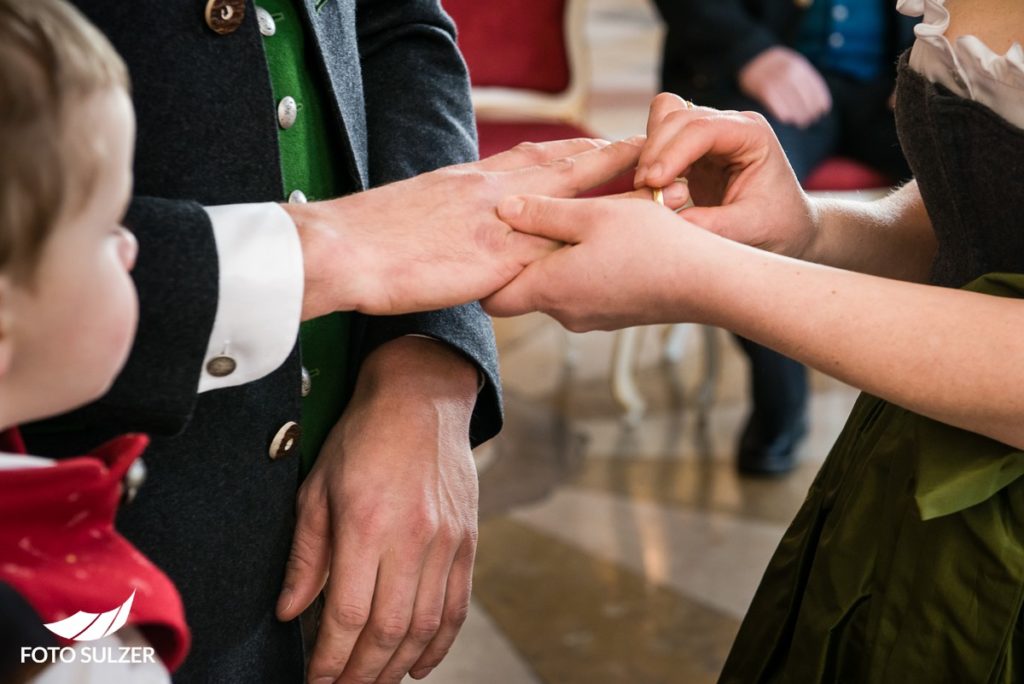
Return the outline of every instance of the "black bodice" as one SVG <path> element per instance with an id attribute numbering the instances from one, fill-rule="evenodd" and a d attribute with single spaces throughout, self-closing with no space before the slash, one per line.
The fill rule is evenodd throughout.
<path id="1" fill-rule="evenodd" d="M 898 77 L 896 119 L 902 147 L 916 179 L 939 241 L 931 276 L 932 283 L 959 288 L 983 274 L 994 272 L 1024 273 L 1024 130 L 1016 127 L 985 106 L 954 94 L 943 86 L 931 83 L 909 67 L 906 53 L 901 60 Z"/>

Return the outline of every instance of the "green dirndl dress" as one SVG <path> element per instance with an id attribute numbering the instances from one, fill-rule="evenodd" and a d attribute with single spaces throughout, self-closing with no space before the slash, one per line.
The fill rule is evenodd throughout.
<path id="1" fill-rule="evenodd" d="M 849 682 L 858 684 L 1005 683 L 1024 680 L 1024 454 L 1005 444 L 931 420 L 866 394 L 859 399 L 848 422 L 768 566 L 721 675 L 724 684 Z M 1024 275 L 1003 275 L 1024 272 L 1024 191 L 1024 134 L 990 110 L 928 83 L 909 69 L 904 56 L 899 77 L 897 118 L 904 150 L 913 169 L 939 241 L 932 282 L 946 286 L 972 281 L 965 289 L 998 296 L 1024 298 Z M 990 354 L 979 331 L 963 331 L 979 339 L 978 354 Z"/>
<path id="2" fill-rule="evenodd" d="M 905 682 L 1024 682 L 1024 625 L 1020 624 L 1024 589 L 1024 454 L 996 441 L 931 420 L 874 397 L 863 394 L 769 565 L 725 666 L 722 683 Z M 983 277 L 967 289 L 1005 296 L 1024 297 L 1024 275 Z"/>

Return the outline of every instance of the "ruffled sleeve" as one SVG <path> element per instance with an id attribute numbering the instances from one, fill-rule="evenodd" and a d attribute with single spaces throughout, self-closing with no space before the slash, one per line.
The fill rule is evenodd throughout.
<path id="1" fill-rule="evenodd" d="M 910 56 L 910 66 L 930 81 L 942 85 L 956 94 L 983 104 L 1017 127 L 1024 128 L 1024 50 L 1019 43 L 1014 43 L 1004 55 L 997 54 L 975 36 L 961 36 L 951 43 L 946 36 L 950 23 L 950 13 L 943 0 L 897 0 L 897 10 L 906 15 L 924 18 L 915 29 L 916 41 Z"/>

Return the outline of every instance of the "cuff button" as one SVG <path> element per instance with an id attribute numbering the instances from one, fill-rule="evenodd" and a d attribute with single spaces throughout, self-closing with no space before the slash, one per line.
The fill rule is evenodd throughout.
<path id="1" fill-rule="evenodd" d="M 217 356 L 210 360 L 206 365 L 206 369 L 209 374 L 214 377 L 225 377 L 233 373 L 237 368 L 237 363 L 233 358 L 226 356 Z"/>

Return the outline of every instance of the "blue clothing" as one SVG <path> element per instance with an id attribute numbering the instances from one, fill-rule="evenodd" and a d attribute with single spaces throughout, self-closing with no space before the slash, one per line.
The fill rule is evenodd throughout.
<path id="1" fill-rule="evenodd" d="M 802 18 L 795 48 L 804 55 L 821 71 L 844 75 L 864 82 L 876 80 L 885 72 L 888 51 L 887 39 L 889 7 L 880 0 L 816 0 Z"/>

